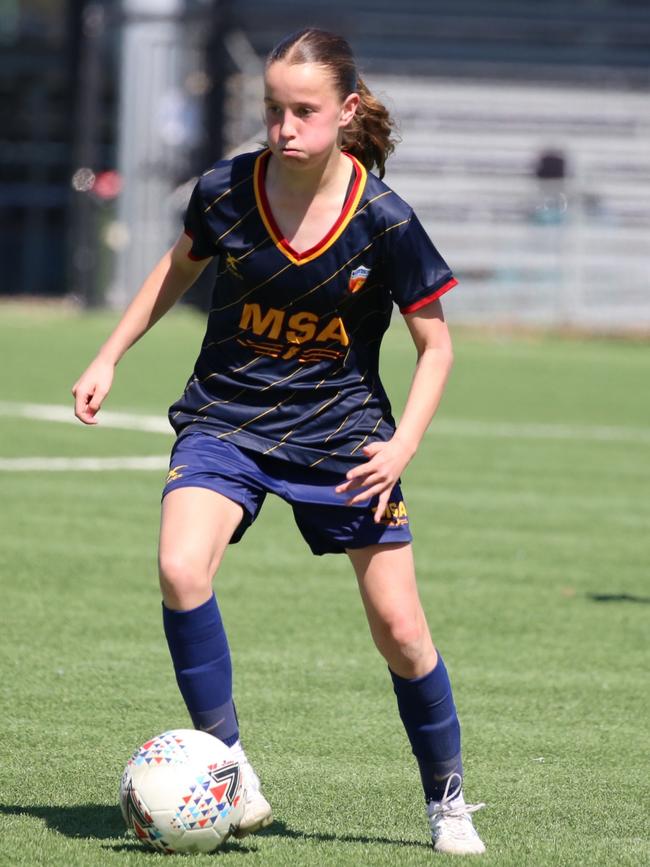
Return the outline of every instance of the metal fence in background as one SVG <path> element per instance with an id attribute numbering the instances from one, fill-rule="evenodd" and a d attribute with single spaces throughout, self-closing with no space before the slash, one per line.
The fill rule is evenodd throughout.
<path id="1" fill-rule="evenodd" d="M 174 239 L 195 177 L 222 153 L 255 147 L 261 139 L 261 58 L 279 34 L 311 22 L 341 29 L 348 35 L 367 72 L 368 84 L 386 101 L 400 125 L 403 140 L 388 165 L 387 182 L 414 206 L 462 284 L 445 305 L 455 321 L 524 323 L 615 330 L 650 328 L 650 62 L 650 9 L 618 0 L 580 0 L 575 9 L 555 0 L 541 7 L 533 0 L 487 4 L 479 0 L 404 0 L 397 15 L 390 0 L 318 3 L 307 9 L 296 0 L 239 0 L 54 0 L 38 7 L 40 18 L 0 25 L 0 41 L 23 34 L 2 57 L 4 105 L 0 133 L 0 204 L 5 206 L 0 243 L 4 293 L 74 294 L 88 303 L 126 304 L 151 266 Z M 31 3 L 12 0 L 15 9 Z"/>
<path id="2" fill-rule="evenodd" d="M 402 140 L 388 164 L 387 182 L 412 205 L 462 283 L 444 302 L 449 320 L 466 323 L 565 327 L 613 332 L 650 330 L 650 93 L 615 87 L 598 88 L 593 85 L 541 84 L 372 75 L 367 82 L 389 107 L 397 120 Z M 127 244 L 117 251 L 116 279 L 111 284 L 107 300 L 120 307 L 178 229 L 180 214 L 191 189 L 191 182 L 174 192 L 169 167 L 155 160 L 148 99 L 142 93 L 143 111 L 125 103 L 135 117 L 122 123 L 123 135 L 141 144 L 122 147 L 130 162 L 123 167 L 126 195 L 121 198 L 118 226 L 139 226 L 137 245 Z M 265 135 L 260 123 L 262 63 L 243 32 L 232 31 L 224 41 L 232 65 L 224 88 L 223 145 L 227 153 L 256 148 Z M 200 56 L 194 51 L 194 74 L 200 67 Z M 142 169 L 149 164 L 155 167 L 154 177 Z"/>

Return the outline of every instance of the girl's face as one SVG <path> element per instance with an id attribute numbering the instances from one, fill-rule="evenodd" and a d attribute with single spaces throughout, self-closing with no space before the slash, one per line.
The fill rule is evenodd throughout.
<path id="1" fill-rule="evenodd" d="M 331 75 L 325 67 L 315 63 L 289 64 L 284 61 L 275 61 L 265 72 L 265 112 L 268 142 L 272 153 L 288 166 L 309 167 L 321 162 L 329 156 L 338 143 L 341 131 L 351 121 L 359 102 L 358 94 L 350 94 L 342 103 L 335 87 Z"/>

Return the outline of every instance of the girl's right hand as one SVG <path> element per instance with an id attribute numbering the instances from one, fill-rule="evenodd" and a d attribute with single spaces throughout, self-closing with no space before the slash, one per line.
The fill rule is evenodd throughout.
<path id="1" fill-rule="evenodd" d="M 84 423 L 90 425 L 97 424 L 96 416 L 104 400 L 111 388 L 114 374 L 114 365 L 101 359 L 96 358 L 76 382 L 72 389 L 72 393 L 75 398 L 75 416 Z"/>

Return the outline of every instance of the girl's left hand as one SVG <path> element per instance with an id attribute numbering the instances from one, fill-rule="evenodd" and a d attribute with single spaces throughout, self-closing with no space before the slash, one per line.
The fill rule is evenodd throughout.
<path id="1" fill-rule="evenodd" d="M 379 524 L 387 505 L 391 491 L 413 454 L 403 443 L 395 438 L 385 442 L 374 442 L 366 446 L 362 450 L 369 460 L 346 473 L 347 481 L 336 487 L 336 493 L 360 491 L 346 500 L 346 505 L 355 505 L 377 495 L 379 499 L 374 512 L 374 521 Z"/>

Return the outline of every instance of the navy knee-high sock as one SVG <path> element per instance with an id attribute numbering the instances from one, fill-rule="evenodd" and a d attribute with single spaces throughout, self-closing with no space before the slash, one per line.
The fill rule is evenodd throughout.
<path id="1" fill-rule="evenodd" d="M 210 599 L 198 607 L 185 611 L 170 610 L 163 604 L 163 624 L 176 675 L 177 682 L 195 727 L 208 732 L 231 746 L 239 737 L 238 724 L 232 697 L 232 671 L 229 647 L 214 593 Z"/>
<path id="2" fill-rule="evenodd" d="M 458 773 L 462 779 L 462 767 L 460 737 L 460 727 L 454 704 L 449 678 L 442 658 L 438 655 L 438 661 L 433 670 L 426 675 L 413 679 L 404 679 L 390 671 L 400 715 L 418 763 L 426 801 L 441 800 L 451 773 Z"/>

